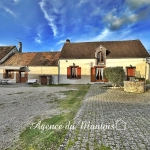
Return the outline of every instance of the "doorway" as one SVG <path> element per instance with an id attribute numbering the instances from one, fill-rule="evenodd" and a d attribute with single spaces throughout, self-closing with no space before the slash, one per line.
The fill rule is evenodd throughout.
<path id="1" fill-rule="evenodd" d="M 28 79 L 28 72 L 19 72 L 20 74 L 20 82 L 22 83 L 26 83 Z"/>
<path id="2" fill-rule="evenodd" d="M 104 77 L 103 73 L 104 75 L 104 67 L 98 67 L 100 66 L 96 67 L 98 66 L 94 67 L 91 67 L 91 82 L 104 82 L 105 81 Z"/>

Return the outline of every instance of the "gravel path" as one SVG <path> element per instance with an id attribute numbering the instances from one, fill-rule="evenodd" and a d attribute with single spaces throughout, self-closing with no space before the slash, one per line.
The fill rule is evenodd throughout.
<path id="1" fill-rule="evenodd" d="M 49 87 L 45 86 L 41 87 L 33 87 L 23 84 L 17 84 L 15 85 L 0 85 L 0 149 L 5 149 L 12 145 L 16 140 L 18 140 L 20 132 L 27 126 L 36 118 L 42 117 L 41 118 L 41 119 L 53 116 L 54 115 L 62 113 L 62 110 L 58 109 L 56 104 L 55 101 L 65 97 L 66 96 L 61 93 L 58 92 L 63 91 L 67 91 L 71 89 L 64 87 Z"/>
<path id="2" fill-rule="evenodd" d="M 103 144 L 110 147 L 114 150 L 150 150 L 150 90 L 145 93 L 141 94 L 129 93 L 124 92 L 122 89 L 105 89 L 99 84 L 93 84 L 84 99 L 81 107 L 74 120 L 74 129 L 70 129 L 63 144 L 60 146 L 60 150 L 64 150 L 64 147 L 68 146 L 68 150 L 85 150 L 89 148 L 91 150 L 95 150 L 99 145 Z"/>

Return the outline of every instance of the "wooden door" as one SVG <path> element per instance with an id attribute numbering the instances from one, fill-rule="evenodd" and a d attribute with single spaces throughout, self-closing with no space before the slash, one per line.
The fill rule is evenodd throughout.
<path id="1" fill-rule="evenodd" d="M 43 85 L 47 85 L 47 76 L 41 76 L 41 84 Z"/>
<path id="2" fill-rule="evenodd" d="M 20 72 L 20 82 L 22 83 L 26 83 L 28 79 L 28 72 Z"/>

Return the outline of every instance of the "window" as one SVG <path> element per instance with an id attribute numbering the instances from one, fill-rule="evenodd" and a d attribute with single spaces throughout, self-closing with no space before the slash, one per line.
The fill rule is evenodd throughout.
<path id="1" fill-rule="evenodd" d="M 14 77 L 14 71 L 8 70 L 4 70 L 3 73 L 3 78 L 9 78 L 13 79 Z"/>
<path id="2" fill-rule="evenodd" d="M 67 67 L 67 78 L 70 79 L 81 79 L 81 67 L 77 66 L 69 66 L 71 67 Z"/>
<path id="3" fill-rule="evenodd" d="M 104 55 L 102 51 L 99 51 L 97 54 L 97 62 L 100 63 L 104 62 Z"/>
<path id="4" fill-rule="evenodd" d="M 127 76 L 127 80 L 131 79 L 129 78 L 131 77 L 135 77 L 136 67 L 126 67 Z"/>

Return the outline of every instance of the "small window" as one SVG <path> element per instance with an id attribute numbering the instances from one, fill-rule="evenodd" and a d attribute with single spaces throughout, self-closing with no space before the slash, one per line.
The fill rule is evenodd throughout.
<path id="1" fill-rule="evenodd" d="M 99 51 L 97 54 L 97 62 L 100 63 L 104 62 L 104 55 L 102 51 Z"/>
<path id="2" fill-rule="evenodd" d="M 81 79 L 81 67 L 75 66 L 69 66 L 71 67 L 67 67 L 67 78 L 70 79 Z"/>
<path id="3" fill-rule="evenodd" d="M 5 71 L 3 77 L 5 78 L 9 78 L 13 79 L 14 77 L 14 72 L 10 70 L 6 70 L 6 73 Z"/>

